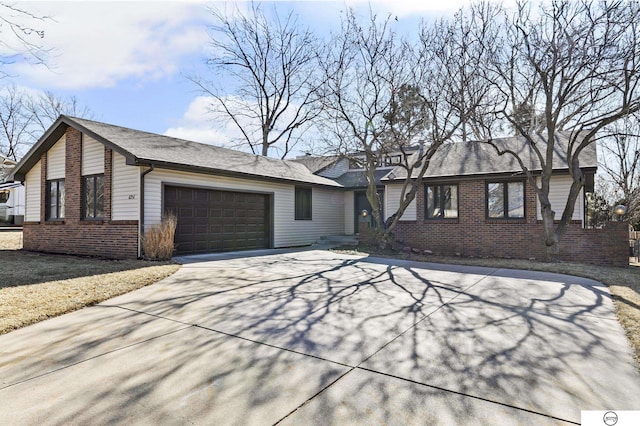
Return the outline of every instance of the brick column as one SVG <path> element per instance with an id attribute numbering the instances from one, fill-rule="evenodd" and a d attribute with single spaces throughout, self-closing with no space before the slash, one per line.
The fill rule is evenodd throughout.
<path id="1" fill-rule="evenodd" d="M 65 223 L 78 223 L 81 219 L 82 185 L 81 173 L 82 145 L 82 133 L 76 129 L 69 127 L 66 132 L 65 163 Z"/>
<path id="2" fill-rule="evenodd" d="M 45 222 L 46 214 L 46 199 L 47 193 L 46 195 L 47 189 L 46 181 L 47 173 L 47 155 L 45 152 L 41 157 L 41 168 L 40 189 L 41 187 L 40 196 L 40 222 L 43 223 Z"/>
<path id="3" fill-rule="evenodd" d="M 112 216 L 112 169 L 112 150 L 106 147 L 105 146 L 104 159 L 104 209 L 105 221 L 110 221 Z"/>
<path id="4" fill-rule="evenodd" d="M 537 195 L 535 190 L 528 181 L 525 181 L 525 211 L 526 223 L 533 224 L 537 223 Z"/>

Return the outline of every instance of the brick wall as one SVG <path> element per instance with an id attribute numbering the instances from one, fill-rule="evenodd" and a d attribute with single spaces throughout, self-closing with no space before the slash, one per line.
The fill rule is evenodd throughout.
<path id="1" fill-rule="evenodd" d="M 65 219 L 60 221 L 45 221 L 45 205 L 46 171 L 46 155 L 43 156 L 41 179 L 41 216 L 39 222 L 24 222 L 23 244 L 25 250 L 70 254 L 98 256 L 112 258 L 138 258 L 138 221 L 111 221 L 112 151 L 105 147 L 104 182 L 104 203 L 105 215 L 104 220 L 83 220 L 81 207 L 82 199 L 82 178 L 81 173 L 82 145 L 82 135 L 77 129 L 69 128 L 66 133 L 65 184 Z"/>
<path id="2" fill-rule="evenodd" d="M 467 180 L 458 182 L 459 210 L 459 218 L 454 220 L 424 220 L 424 190 L 419 190 L 416 197 L 417 221 L 400 222 L 395 231 L 395 238 L 402 245 L 431 250 L 436 254 L 470 256 L 516 258 L 545 260 L 545 248 L 543 240 L 544 230 L 541 222 L 536 219 L 536 193 L 527 183 L 525 193 L 525 218 L 504 220 L 486 218 L 485 207 L 485 180 Z M 605 229 L 583 229 L 581 223 L 571 223 L 560 242 L 560 256 L 562 260 L 605 265 L 628 266 L 627 227 L 625 223 L 610 222 Z"/>

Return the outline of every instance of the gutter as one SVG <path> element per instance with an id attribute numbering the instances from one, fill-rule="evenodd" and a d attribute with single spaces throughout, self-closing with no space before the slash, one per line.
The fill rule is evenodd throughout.
<path id="1" fill-rule="evenodd" d="M 144 215 L 145 217 L 144 210 L 144 189 L 145 187 L 144 182 L 144 178 L 146 175 L 154 170 L 154 166 L 151 162 L 148 169 L 144 171 L 140 174 L 140 202 L 139 225 L 139 235 L 138 252 L 138 256 L 141 257 L 142 253 L 140 238 L 144 231 Z"/>

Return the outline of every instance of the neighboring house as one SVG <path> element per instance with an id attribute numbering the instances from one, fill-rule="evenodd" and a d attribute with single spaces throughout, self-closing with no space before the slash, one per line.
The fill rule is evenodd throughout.
<path id="1" fill-rule="evenodd" d="M 5 182 L 15 167 L 17 162 L 0 155 L 0 222 L 21 225 L 24 215 L 25 195 L 24 186 L 18 182 Z"/>
<path id="2" fill-rule="evenodd" d="M 23 241 L 26 250 L 92 255 L 119 258 L 134 258 L 141 255 L 140 234 L 150 226 L 160 223 L 163 213 L 174 212 L 178 219 L 175 242 L 179 254 L 310 245 L 324 236 L 358 233 L 358 214 L 368 206 L 364 192 L 367 186 L 363 168 L 344 157 L 305 157 L 290 161 L 273 159 L 83 119 L 61 116 L 14 169 L 13 177 L 26 184 L 26 208 Z M 444 148 L 432 161 L 432 167 L 416 199 L 409 207 L 397 229 L 397 239 L 415 246 L 447 254 L 523 257 L 540 257 L 543 249 L 535 193 L 525 184 L 521 173 L 507 157 L 498 157 L 489 146 L 478 144 L 452 144 Z M 563 248 L 563 258 L 609 264 L 604 254 L 614 256 L 605 245 L 591 251 L 601 253 L 582 257 L 591 244 L 608 244 L 601 235 L 613 236 L 601 230 L 584 229 L 583 207 L 580 203 Z M 387 218 L 398 206 L 402 173 L 394 164 L 395 159 L 390 157 L 377 173 L 376 178 Z M 558 175 L 553 181 L 552 202 L 560 210 L 569 179 L 559 158 Z M 596 166 L 595 150 L 584 155 L 584 171 L 592 176 Z"/>

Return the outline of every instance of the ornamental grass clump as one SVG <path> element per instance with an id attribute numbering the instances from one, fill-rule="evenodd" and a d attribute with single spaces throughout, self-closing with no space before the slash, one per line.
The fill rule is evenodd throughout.
<path id="1" fill-rule="evenodd" d="M 159 260 L 163 261 L 171 259 L 175 246 L 174 241 L 174 237 L 177 224 L 177 218 L 172 214 L 163 215 L 162 222 L 158 225 L 154 225 L 145 231 L 142 237 L 142 248 L 145 258 L 152 260 Z"/>

